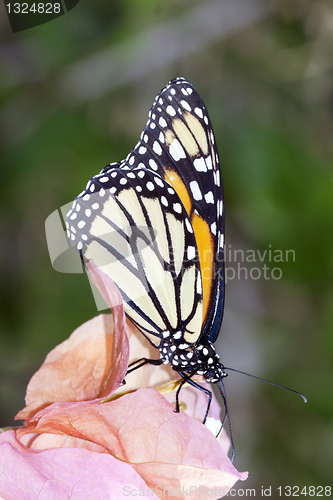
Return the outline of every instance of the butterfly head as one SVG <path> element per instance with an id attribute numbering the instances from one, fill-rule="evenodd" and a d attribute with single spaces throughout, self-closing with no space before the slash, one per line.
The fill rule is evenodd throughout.
<path id="1" fill-rule="evenodd" d="M 215 383 L 227 375 L 216 351 L 213 343 L 207 341 L 204 343 L 197 343 L 191 344 L 185 341 L 181 331 L 177 332 L 172 335 L 166 330 L 163 334 L 163 339 L 159 348 L 160 352 L 160 359 L 164 365 L 170 363 L 173 369 L 178 372 L 203 375 L 207 382 L 211 383 Z"/>
<path id="2" fill-rule="evenodd" d="M 208 341 L 206 343 L 198 345 L 196 348 L 197 358 L 197 362 L 200 367 L 196 374 L 203 375 L 207 382 L 212 383 L 216 383 L 224 377 L 228 375 L 225 373 L 223 364 L 222 364 L 213 344 Z"/>

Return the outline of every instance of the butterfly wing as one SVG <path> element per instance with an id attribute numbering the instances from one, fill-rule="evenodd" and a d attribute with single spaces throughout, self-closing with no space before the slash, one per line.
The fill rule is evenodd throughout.
<path id="1" fill-rule="evenodd" d="M 214 342 L 218 335 L 222 321 L 224 300 L 224 219 L 223 190 L 218 155 L 213 131 L 205 105 L 194 87 L 185 78 L 177 78 L 169 83 L 156 98 L 150 111 L 148 121 L 138 143 L 127 159 L 133 169 L 143 164 L 152 171 L 156 172 L 173 186 L 181 199 L 191 222 L 194 231 L 200 259 L 203 291 L 203 312 L 204 316 L 202 336 Z"/>
<path id="2" fill-rule="evenodd" d="M 194 233 L 185 210 L 175 190 L 160 176 L 143 167 L 131 169 L 125 161 L 120 164 L 112 165 L 90 180 L 84 192 L 77 197 L 71 210 L 67 215 L 68 234 L 72 244 L 80 251 L 86 261 L 93 259 L 97 266 L 116 283 L 124 299 L 126 313 L 152 343 L 158 347 L 165 331 L 174 332 L 181 328 L 185 330 L 184 339 L 190 343 L 195 342 L 201 330 L 202 320 L 202 307 L 201 278 L 198 255 Z"/>
<path id="3" fill-rule="evenodd" d="M 224 230 L 223 195 L 218 158 L 214 136 L 206 109 L 199 95 L 191 84 L 182 78 L 173 81 L 157 96 L 149 114 L 149 119 L 137 145 L 123 162 L 106 166 L 100 174 L 90 180 L 85 191 L 79 195 L 67 217 L 69 236 L 73 245 L 80 250 L 85 259 L 92 258 L 116 283 L 126 302 L 125 308 L 127 313 L 154 345 L 158 345 L 164 330 L 175 331 L 183 325 L 186 329 L 187 342 L 194 343 L 201 337 L 214 341 L 219 333 L 223 310 L 224 284 L 223 250 Z"/>

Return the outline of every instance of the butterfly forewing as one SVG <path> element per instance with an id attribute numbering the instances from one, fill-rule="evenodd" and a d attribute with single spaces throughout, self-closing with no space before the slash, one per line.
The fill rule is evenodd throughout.
<path id="1" fill-rule="evenodd" d="M 128 158 L 129 162 L 134 168 L 143 163 L 149 168 L 158 173 L 174 187 L 180 197 L 189 216 L 195 234 L 199 254 L 203 288 L 204 318 L 203 334 L 213 340 L 217 337 L 222 319 L 224 292 L 224 225 L 223 191 L 220 173 L 220 168 L 214 134 L 205 105 L 194 87 L 182 77 L 173 81 L 157 96 L 149 114 L 149 119 L 138 143 Z"/>
<path id="2" fill-rule="evenodd" d="M 117 164 L 110 164 L 89 182 L 85 191 L 79 195 L 67 217 L 69 238 L 86 260 L 92 259 L 116 284 L 124 297 L 126 313 L 154 345 L 158 346 L 164 330 L 174 333 L 181 329 L 187 343 L 197 342 L 200 337 L 214 341 L 219 333 L 223 309 L 223 243 L 224 229 L 223 196 L 218 157 L 213 132 L 205 106 L 193 86 L 182 77 L 170 82 L 155 99 L 145 128 L 138 143 L 125 160 Z"/>

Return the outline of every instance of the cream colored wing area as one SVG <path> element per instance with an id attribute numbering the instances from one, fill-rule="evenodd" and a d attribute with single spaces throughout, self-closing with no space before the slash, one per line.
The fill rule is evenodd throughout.
<path id="1" fill-rule="evenodd" d="M 131 196 L 129 196 L 129 191 L 125 189 L 117 194 L 117 199 L 128 212 L 130 216 L 133 220 L 134 224 L 139 227 L 146 227 L 147 223 L 138 198 L 134 191 L 131 190 Z"/>
<path id="2" fill-rule="evenodd" d="M 90 235 L 99 238 L 104 241 L 106 245 L 113 247 L 118 253 L 120 255 L 125 256 L 130 264 L 136 268 L 136 264 L 131 247 L 127 240 L 103 218 L 101 216 L 97 215 L 91 224 Z M 117 257 L 112 255 L 105 247 L 94 241 L 88 245 L 88 250 L 90 254 L 90 258 L 94 258 L 96 265 L 101 266 L 114 262 Z M 126 235 L 129 236 L 131 232 L 130 224 L 125 225 L 126 217 L 125 221 L 118 219 L 118 224 L 125 222 L 118 228 L 123 230 Z M 94 242 L 99 247 L 92 246 Z M 87 252 L 85 252 L 85 256 L 87 256 Z M 96 256 L 93 255 L 96 251 Z"/>
<path id="3" fill-rule="evenodd" d="M 142 333 L 148 337 L 151 341 L 151 342 L 157 346 L 159 346 L 161 340 L 160 339 L 160 332 L 159 332 L 152 327 L 147 321 L 128 304 L 124 303 L 124 306 L 125 312 L 131 320 L 137 324 L 139 328 L 141 328 Z M 150 332 L 154 332 L 155 330 L 157 335 L 153 335 L 152 333 L 147 333 Z"/>
<path id="4" fill-rule="evenodd" d="M 182 320 L 186 320 L 191 313 L 195 302 L 196 278 L 196 270 L 194 265 L 185 270 L 182 280 L 180 290 L 181 312 Z M 186 325 L 186 330 L 184 333 L 184 337 L 185 341 L 192 343 L 197 340 L 200 334 L 203 320 L 203 302 L 201 300 L 197 302 L 193 318 Z M 198 274 L 197 279 L 201 280 L 200 274 Z"/>
<path id="5" fill-rule="evenodd" d="M 189 128 L 192 132 L 204 155 L 208 155 L 208 145 L 207 140 L 206 133 L 200 121 L 192 113 L 184 113 L 184 118 Z M 189 149 L 190 155 L 194 156 L 190 151 Z M 189 130 L 187 134 L 190 134 Z M 196 148 L 198 149 L 197 143 Z M 192 139 L 194 141 L 193 136 Z"/>
<path id="6" fill-rule="evenodd" d="M 172 126 L 177 137 L 181 137 L 181 141 L 187 152 L 192 156 L 196 156 L 199 152 L 198 144 L 196 142 L 191 132 L 188 128 L 186 124 L 179 117 L 172 121 Z M 167 137 L 167 141 L 168 141 L 172 144 L 171 140 L 170 142 L 171 137 Z M 186 118 L 186 112 L 185 115 Z"/>
<path id="7" fill-rule="evenodd" d="M 128 235 L 132 234 L 131 233 L 131 228 L 128 220 L 126 216 L 117 203 L 113 196 L 109 196 L 107 200 L 104 201 L 103 208 L 100 213 L 106 219 L 110 220 L 115 225 L 122 230 Z M 98 221 L 95 219 L 93 223 L 90 231 L 92 235 L 97 236 L 107 234 L 111 231 L 113 231 L 111 227 L 105 219 L 102 223 L 102 217 L 100 217 Z M 96 208 L 97 214 L 99 208 L 97 205 L 100 205 L 96 202 Z M 92 204 L 92 209 L 94 209 L 95 204 Z"/>
<path id="8" fill-rule="evenodd" d="M 180 200 L 174 192 L 166 191 L 159 196 L 159 189 L 165 187 L 163 179 L 152 173 L 142 186 L 148 192 L 146 196 L 127 181 L 125 188 L 110 187 L 111 192 L 104 204 L 96 197 L 90 207 L 85 209 L 91 221 L 89 237 L 85 236 L 84 258 L 88 260 L 93 259 L 95 263 L 119 288 L 125 301 L 124 305 L 126 313 L 155 345 L 158 345 L 163 331 L 168 330 L 172 333 L 185 326 L 184 334 L 192 344 L 200 334 L 203 314 L 202 301 L 198 300 L 197 289 L 201 279 L 196 262 L 195 240 L 187 219 L 187 226 L 181 216 L 183 208 Z M 99 193 L 99 198 L 105 198 L 105 189 L 102 197 Z M 187 135 L 188 141 L 194 139 Z M 186 322 L 193 315 L 190 322 Z"/>
<path id="9" fill-rule="evenodd" d="M 142 253 L 143 255 L 144 265 L 147 281 L 149 282 L 158 301 L 161 305 L 168 320 L 172 328 L 177 328 L 177 310 L 175 294 L 176 293 L 174 281 L 169 271 L 164 270 L 155 253 L 150 248 L 146 248 Z"/>
<path id="10" fill-rule="evenodd" d="M 145 198 L 143 196 L 142 201 L 144 205 L 147 210 L 152 228 L 156 231 L 156 242 L 160 253 L 165 262 L 170 263 L 170 257 L 169 248 L 165 226 L 165 223 L 162 210 L 159 202 L 155 199 Z"/>
<path id="11" fill-rule="evenodd" d="M 173 215 L 167 212 L 166 217 L 167 221 L 170 232 L 172 246 L 174 254 L 174 260 L 175 270 L 177 275 L 179 274 L 182 268 L 183 264 L 185 243 L 184 228 L 184 223 L 175 219 Z"/>
<path id="12" fill-rule="evenodd" d="M 92 241 L 88 246 L 84 256 L 89 260 L 93 258 L 96 264 L 106 275 L 110 277 L 121 291 L 127 296 L 129 301 L 133 301 L 139 309 L 141 309 L 155 324 L 159 329 L 164 330 L 166 326 L 163 321 L 154 304 L 148 294 L 147 285 L 144 276 L 140 275 L 139 277 L 133 273 L 133 271 L 127 267 L 128 258 L 124 258 L 120 260 L 114 258 L 106 248 L 96 241 Z M 127 306 L 126 308 L 130 317 L 132 316 L 132 309 Z M 143 321 L 139 320 L 139 324 L 143 325 Z M 152 328 L 149 324 L 149 329 L 152 330 Z M 105 264 L 106 261 L 110 263 Z"/>

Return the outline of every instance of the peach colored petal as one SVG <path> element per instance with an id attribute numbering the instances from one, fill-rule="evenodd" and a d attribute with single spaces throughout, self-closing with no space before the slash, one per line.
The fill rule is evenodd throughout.
<path id="1" fill-rule="evenodd" d="M 82 448 L 91 451 L 101 453 L 109 453 L 106 449 L 99 445 L 95 443 L 68 435 L 63 435 L 47 433 L 38 434 L 36 433 L 30 433 L 26 434 L 20 438 L 20 442 L 28 448 L 32 450 L 44 450 L 54 448 Z"/>
<path id="2" fill-rule="evenodd" d="M 200 467 L 170 464 L 149 463 L 133 465 L 134 469 L 144 478 L 147 484 L 157 496 L 161 496 L 163 490 L 163 498 L 171 499 L 176 498 L 196 500 L 201 500 L 205 498 L 216 500 L 226 495 L 238 480 L 247 480 L 247 473 L 239 473 L 240 477 L 238 477 L 233 473 Z"/>
<path id="3" fill-rule="evenodd" d="M 211 432 L 203 425 L 182 412 L 175 413 L 174 408 L 156 391 L 149 389 L 142 389 L 108 403 L 92 402 L 82 403 L 57 403 L 36 414 L 32 420 L 27 423 L 28 427 L 17 430 L 17 435 L 21 436 L 28 432 L 41 432 L 66 434 L 93 442 L 107 449 L 115 457 L 130 464 L 140 473 L 147 484 L 152 485 L 152 477 L 161 475 L 174 484 L 183 478 L 187 485 L 190 480 L 194 485 L 207 484 L 225 485 L 246 479 L 247 475 L 238 472 L 227 457 L 225 452 Z M 176 469 L 180 465 L 188 467 Z M 161 482 L 156 480 L 158 486 Z"/>
<path id="4" fill-rule="evenodd" d="M 34 375 L 28 385 L 26 396 L 27 407 L 18 413 L 16 419 L 24 419 L 29 418 L 38 410 L 56 401 L 74 401 L 89 400 L 106 395 L 115 390 L 121 385 L 127 369 L 128 357 L 128 340 L 124 327 L 115 329 L 114 324 L 115 315 L 101 315 L 87 322 L 74 331 L 69 338 L 50 352 L 41 367 Z"/>
<path id="5" fill-rule="evenodd" d="M 50 450 L 35 452 L 28 451 L 16 440 L 14 431 L 8 431 L 0 434 L 0 495 L 6 499 L 14 499 L 29 500 L 33 499 L 46 500 L 83 500 L 100 499 L 111 500 L 124 497 L 124 487 L 137 491 L 142 490 L 147 491 L 147 485 L 131 466 L 115 459 L 109 454 L 94 453 L 83 449 L 71 448 Z M 156 495 L 150 494 L 150 498 L 156 499 Z"/>
<path id="6" fill-rule="evenodd" d="M 145 387 L 160 389 L 162 385 L 171 380 L 182 380 L 178 373 L 172 369 L 170 365 L 152 366 L 154 365 L 146 365 L 126 376 L 126 384 L 120 387 L 115 394 L 120 395 Z M 205 393 L 191 386 L 187 385 L 180 391 L 180 402 L 184 411 L 189 415 L 201 421 L 203 420 L 208 402 L 208 398 Z M 128 324 L 127 328 L 130 346 L 130 363 L 135 359 L 146 358 L 156 360 L 158 349 L 152 346 L 140 331 L 127 319 Z M 198 376 L 194 379 L 205 388 L 210 390 L 213 394 L 209 415 L 217 420 L 221 419 L 221 407 L 213 391 L 213 387 L 204 380 L 203 377 Z M 172 404 L 175 405 L 176 397 L 176 391 L 168 393 L 162 392 L 163 396 Z"/>
<path id="7" fill-rule="evenodd" d="M 113 357 L 112 364 L 112 370 L 110 373 L 110 378 L 101 396 L 107 396 L 113 393 L 121 384 L 124 378 L 119 382 L 118 375 L 114 369 L 115 363 L 122 363 L 122 367 L 124 371 L 124 375 L 126 374 L 129 357 L 129 345 L 127 329 L 127 322 L 124 310 L 122 297 L 117 287 L 110 278 L 109 278 L 99 270 L 92 258 L 86 265 L 92 282 L 98 287 L 111 310 L 113 315 L 116 335 L 115 345 L 112 353 Z"/>

